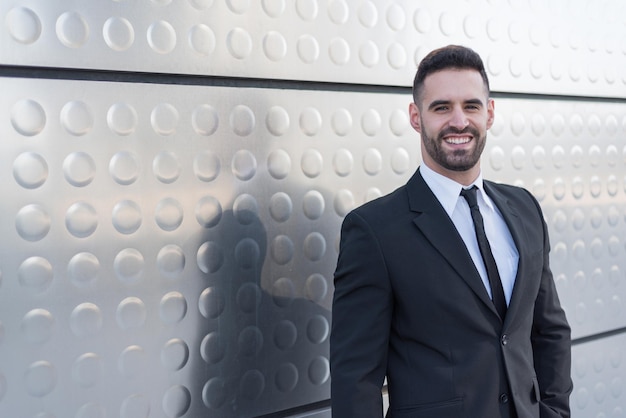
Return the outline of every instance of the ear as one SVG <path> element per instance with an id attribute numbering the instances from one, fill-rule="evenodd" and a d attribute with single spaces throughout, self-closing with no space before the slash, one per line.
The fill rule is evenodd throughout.
<path id="1" fill-rule="evenodd" d="M 487 129 L 490 129 L 494 122 L 495 116 L 495 104 L 493 99 L 488 99 L 487 110 L 488 117 L 487 122 Z"/>
<path id="2" fill-rule="evenodd" d="M 411 125 L 417 132 L 421 134 L 420 112 L 418 106 L 413 102 L 412 101 L 409 105 L 409 109 L 410 123 Z"/>

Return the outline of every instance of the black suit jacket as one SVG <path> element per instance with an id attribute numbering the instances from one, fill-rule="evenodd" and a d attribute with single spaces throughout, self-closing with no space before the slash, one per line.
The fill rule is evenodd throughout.
<path id="1" fill-rule="evenodd" d="M 346 216 L 342 225 L 339 258 L 334 280 L 333 317 L 330 346 L 332 413 L 335 418 L 382 417 L 381 387 L 387 376 L 390 405 L 387 416 L 397 418 L 491 418 L 515 416 L 522 418 L 569 417 L 569 395 L 572 390 L 570 328 L 559 302 L 549 265 L 549 243 L 547 230 L 538 202 L 525 189 L 484 181 L 484 188 L 504 217 L 519 252 L 519 265 L 511 300 L 504 323 L 500 319 L 463 242 L 451 220 L 424 181 L 418 170 L 406 185 L 388 195 L 359 207 Z"/>

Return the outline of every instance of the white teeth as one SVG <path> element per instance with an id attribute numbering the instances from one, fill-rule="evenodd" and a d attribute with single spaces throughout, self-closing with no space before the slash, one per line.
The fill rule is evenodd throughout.
<path id="1" fill-rule="evenodd" d="M 462 144 L 467 143 L 469 142 L 471 138 L 469 137 L 455 137 L 451 138 L 447 138 L 444 140 L 448 143 L 453 144 Z"/>

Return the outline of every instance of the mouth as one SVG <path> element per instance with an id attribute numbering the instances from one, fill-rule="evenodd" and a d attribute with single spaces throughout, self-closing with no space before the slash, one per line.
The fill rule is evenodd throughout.
<path id="1" fill-rule="evenodd" d="M 465 135 L 461 136 L 448 136 L 443 138 L 444 142 L 451 145 L 461 145 L 469 143 L 472 139 L 472 137 L 468 135 Z"/>

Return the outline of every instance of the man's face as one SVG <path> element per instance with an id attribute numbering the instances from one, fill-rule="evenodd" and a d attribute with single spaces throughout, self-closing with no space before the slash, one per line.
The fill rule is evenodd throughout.
<path id="1" fill-rule="evenodd" d="M 417 104 L 413 103 L 409 107 L 411 123 L 415 130 L 421 134 L 422 154 L 425 163 L 434 171 L 465 184 L 474 180 L 480 171 L 480 156 L 485 146 L 487 130 L 492 126 L 494 118 L 494 103 L 488 96 L 483 80 L 478 71 L 466 69 L 447 69 L 427 75 Z"/>

